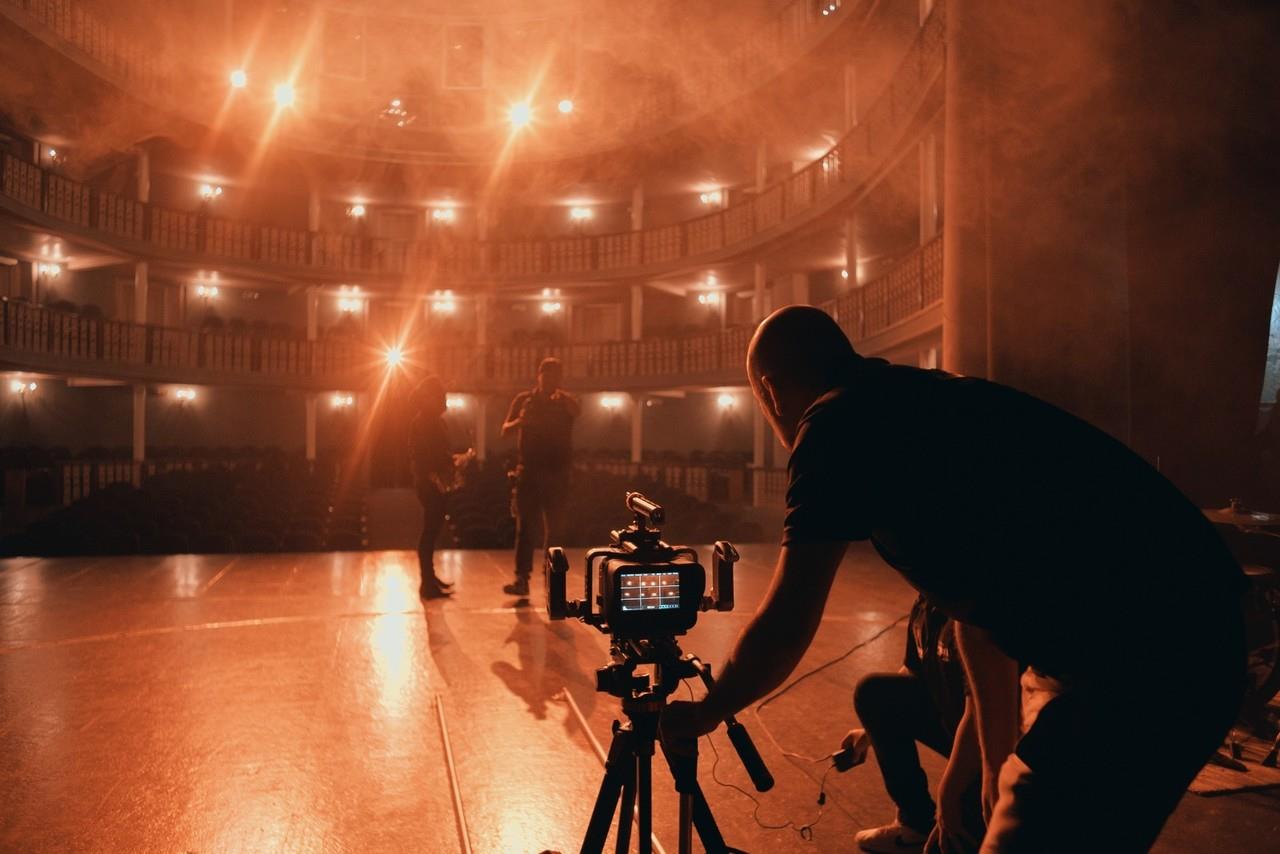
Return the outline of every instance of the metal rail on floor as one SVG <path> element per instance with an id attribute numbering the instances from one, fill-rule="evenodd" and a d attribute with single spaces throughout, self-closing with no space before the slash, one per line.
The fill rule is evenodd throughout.
<path id="1" fill-rule="evenodd" d="M 460 788 L 453 756 L 444 707 L 443 698 L 438 693 L 435 698 L 437 712 L 447 769 L 449 777 L 452 798 L 462 854 L 472 854 L 472 848 L 470 842 Z"/>

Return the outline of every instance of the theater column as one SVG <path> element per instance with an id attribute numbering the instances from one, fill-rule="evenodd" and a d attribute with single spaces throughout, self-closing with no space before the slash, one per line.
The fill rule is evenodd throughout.
<path id="1" fill-rule="evenodd" d="M 1116 63 L 1127 31 L 1121 3 L 1026 4 L 1015 0 L 948 0 L 946 14 L 943 317 L 943 368 L 993 379 L 1048 400 L 1122 439 L 1129 437 L 1129 315 L 1122 135 L 1129 130 L 1120 116 Z"/>
<path id="2" fill-rule="evenodd" d="M 132 460 L 133 464 L 132 479 L 135 486 L 140 486 L 142 479 L 142 465 L 145 460 L 146 438 L 146 392 L 147 388 L 145 384 L 135 384 L 132 389 Z M 145 325 L 148 319 L 149 275 L 148 264 L 144 261 L 137 261 L 134 269 L 133 319 L 136 324 Z"/>
<path id="3" fill-rule="evenodd" d="M 646 399 L 644 394 L 634 392 L 631 396 L 632 404 L 632 410 L 630 440 L 630 463 L 635 464 L 641 463 L 643 458 L 643 421 Z"/>
<path id="4" fill-rule="evenodd" d="M 308 463 L 315 463 L 317 456 L 317 405 L 318 395 L 314 392 L 307 392 L 304 403 L 305 419 L 304 437 L 305 458 Z M 306 306 L 306 333 L 308 342 L 315 342 L 318 337 L 318 322 L 319 290 L 313 287 L 308 289 L 305 294 Z"/>
<path id="5" fill-rule="evenodd" d="M 474 398 L 475 404 L 475 413 L 473 447 L 478 461 L 482 463 L 487 460 L 487 412 L 488 396 L 484 394 L 476 394 Z"/>
<path id="6" fill-rule="evenodd" d="M 919 241 L 922 246 L 928 244 L 936 237 L 939 218 L 939 203 L 937 157 L 937 136 L 931 133 L 922 138 L 918 146 L 919 161 Z"/>
<path id="7" fill-rule="evenodd" d="M 844 273 L 843 279 L 850 285 L 858 285 L 858 260 L 856 235 L 857 229 L 857 220 L 856 211 L 851 208 L 844 221 L 844 248 L 845 252 Z"/>

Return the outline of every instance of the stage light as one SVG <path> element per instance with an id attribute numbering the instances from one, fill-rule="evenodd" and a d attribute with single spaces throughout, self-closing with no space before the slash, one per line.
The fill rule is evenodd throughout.
<path id="1" fill-rule="evenodd" d="M 697 295 L 699 304 L 707 306 L 717 306 L 721 304 L 722 298 L 720 292 L 708 292 Z"/>
<path id="2" fill-rule="evenodd" d="M 49 148 L 47 154 L 48 152 L 48 157 L 52 160 L 56 160 L 58 156 L 57 150 L 53 148 Z"/>
<path id="3" fill-rule="evenodd" d="M 280 83 L 274 89 L 274 98 L 276 105 L 280 108 L 285 108 L 293 106 L 296 100 L 296 93 L 291 83 Z"/>
<path id="4" fill-rule="evenodd" d="M 394 346 L 387 349 L 385 353 L 385 359 L 388 366 L 392 368 L 399 366 L 402 362 L 403 358 L 403 353 L 400 347 Z"/>
<path id="5" fill-rule="evenodd" d="M 600 404 L 602 408 L 611 411 L 616 411 L 621 409 L 622 405 L 622 400 L 620 396 L 614 395 L 603 395 L 600 399 Z"/>
<path id="6" fill-rule="evenodd" d="M 189 388 L 180 388 L 175 391 L 175 398 L 181 402 L 190 402 L 195 400 L 197 396 L 196 390 L 188 387 Z"/>
<path id="7" fill-rule="evenodd" d="M 432 221 L 441 223 L 450 224 L 454 222 L 456 217 L 455 209 L 446 207 L 433 208 L 431 215 Z"/>
<path id="8" fill-rule="evenodd" d="M 699 199 L 702 204 L 709 206 L 719 206 L 723 198 L 721 190 L 714 190 L 700 193 Z"/>
<path id="9" fill-rule="evenodd" d="M 355 404 L 354 395 L 348 394 L 340 394 L 333 394 L 332 401 L 333 408 L 350 408 Z"/>
<path id="10" fill-rule="evenodd" d="M 457 395 L 450 395 L 446 397 L 446 408 L 449 410 L 460 410 L 466 408 L 466 401 L 464 397 Z"/>
<path id="11" fill-rule="evenodd" d="M 340 297 L 338 301 L 338 307 L 340 311 L 345 314 L 351 314 L 361 311 L 363 303 L 359 298 L 345 297 Z"/>
<path id="12" fill-rule="evenodd" d="M 12 393 L 23 395 L 35 392 L 38 387 L 37 383 L 33 381 L 26 381 L 19 379 L 14 379 L 10 381 L 10 389 Z"/>
<path id="13" fill-rule="evenodd" d="M 526 101 L 520 101 L 509 106 L 507 116 L 509 121 L 513 128 L 517 129 L 522 128 L 531 122 L 533 113 L 531 105 Z"/>
<path id="14" fill-rule="evenodd" d="M 365 217 L 367 212 L 365 205 L 357 203 L 348 207 L 346 212 L 349 218 L 360 219 Z"/>
<path id="15" fill-rule="evenodd" d="M 37 266 L 37 272 L 43 278 L 57 278 L 62 273 L 62 268 L 60 264 L 56 263 L 39 263 Z"/>
<path id="16" fill-rule="evenodd" d="M 211 201 L 216 198 L 221 196 L 223 192 L 223 188 L 219 185 L 214 185 L 209 183 L 205 183 L 200 186 L 199 193 L 200 197 L 206 201 Z"/>
<path id="17" fill-rule="evenodd" d="M 717 397 L 717 405 L 720 409 L 725 411 L 733 409 L 736 404 L 736 399 L 733 394 L 723 393 Z"/>
<path id="18" fill-rule="evenodd" d="M 457 305 L 453 292 L 449 290 L 437 291 L 433 296 L 430 304 L 431 312 L 440 314 L 451 315 L 456 313 Z"/>
<path id="19" fill-rule="evenodd" d="M 831 0 L 822 8 L 821 13 L 822 16 L 828 16 L 834 14 L 838 9 L 840 5 L 839 0 Z"/>
<path id="20" fill-rule="evenodd" d="M 562 310 L 563 307 L 561 302 L 557 301 L 544 301 L 541 305 L 541 309 L 544 314 L 550 315 L 558 313 Z"/>
<path id="21" fill-rule="evenodd" d="M 841 278 L 844 280 L 848 280 L 849 276 L 849 271 L 846 269 L 842 269 L 840 272 Z"/>
<path id="22" fill-rule="evenodd" d="M 215 286 L 197 285 L 196 290 L 196 296 L 207 299 L 217 298 L 219 294 L 219 288 Z"/>
<path id="23" fill-rule="evenodd" d="M 230 73 L 229 78 L 230 84 L 233 88 L 240 89 L 244 88 L 247 84 L 247 73 L 242 69 L 235 69 Z"/>
<path id="24" fill-rule="evenodd" d="M 575 206 L 570 208 L 569 214 L 569 218 L 572 222 L 579 223 L 590 220 L 593 216 L 593 212 L 591 208 L 580 206 Z"/>
<path id="25" fill-rule="evenodd" d="M 565 98 L 558 101 L 558 109 L 561 114 L 569 114 L 573 112 L 574 108 L 574 103 L 571 99 Z"/>

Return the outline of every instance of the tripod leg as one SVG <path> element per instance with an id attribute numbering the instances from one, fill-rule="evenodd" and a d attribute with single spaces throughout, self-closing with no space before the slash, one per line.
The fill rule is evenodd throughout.
<path id="1" fill-rule="evenodd" d="M 679 797 L 678 850 L 679 854 L 692 854 L 692 804 L 691 797 L 687 794 L 681 793 Z"/>
<path id="2" fill-rule="evenodd" d="M 615 850 L 616 854 L 627 854 L 630 849 L 630 842 L 636 796 L 636 777 L 633 768 L 633 773 L 625 782 L 621 791 L 621 806 L 618 816 Z"/>
<path id="3" fill-rule="evenodd" d="M 642 751 L 635 757 L 637 768 L 637 783 L 639 802 L 638 837 L 640 854 L 649 854 L 652 850 L 652 777 L 651 770 L 652 752 Z"/>
<path id="4" fill-rule="evenodd" d="M 692 845 L 690 823 L 695 828 L 706 851 L 712 854 L 728 850 L 726 844 L 697 780 L 697 751 L 696 741 L 678 752 L 671 751 L 665 742 L 661 743 L 664 756 L 674 778 L 676 790 L 680 793 L 680 852 L 691 851 Z"/>
<path id="5" fill-rule="evenodd" d="M 636 771 L 633 736 L 631 729 L 623 727 L 614 733 L 605 767 L 605 771 L 581 849 L 582 854 L 600 854 L 603 850 L 618 801 L 625 787 L 634 786 Z M 630 815 L 624 813 L 623 823 L 629 828 L 631 819 Z"/>

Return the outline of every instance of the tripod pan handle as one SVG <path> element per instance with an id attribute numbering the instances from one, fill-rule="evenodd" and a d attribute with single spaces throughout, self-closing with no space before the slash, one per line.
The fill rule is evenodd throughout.
<path id="1" fill-rule="evenodd" d="M 727 734 L 756 789 L 760 792 L 767 792 L 774 786 L 774 780 L 744 726 L 737 721 L 732 719 L 726 723 Z"/>

